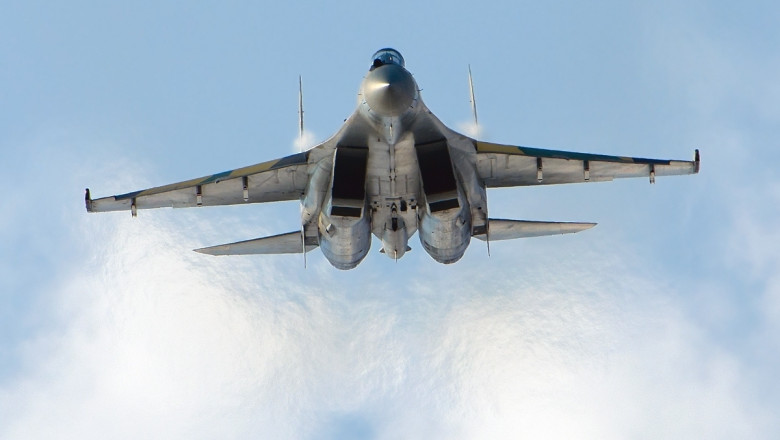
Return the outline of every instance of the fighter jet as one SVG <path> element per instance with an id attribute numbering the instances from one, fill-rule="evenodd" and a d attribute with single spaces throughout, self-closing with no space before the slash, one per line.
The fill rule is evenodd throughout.
<path id="1" fill-rule="evenodd" d="M 464 254 L 472 237 L 488 242 L 538 236 L 573 233 L 593 227 L 596 223 L 551 222 L 496 219 L 488 217 L 487 188 L 610 181 L 615 178 L 644 177 L 653 182 L 657 176 L 697 174 L 701 162 L 697 149 L 693 161 L 649 159 L 563 151 L 482 142 L 448 128 L 425 106 L 416 82 L 398 51 L 387 47 L 374 53 L 359 90 L 357 108 L 335 135 L 310 150 L 278 159 L 182 182 L 92 200 L 88 188 L 85 195 L 87 212 L 130 210 L 134 217 L 139 209 L 166 207 L 195 207 L 297 200 L 301 202 L 301 227 L 288 233 L 198 249 L 200 253 L 216 255 L 305 253 L 319 247 L 331 265 L 343 270 L 355 268 L 367 255 L 374 235 L 382 242 L 380 252 L 396 261 L 411 249 L 408 240 L 418 231 L 421 246 L 437 263 L 456 263 Z"/>

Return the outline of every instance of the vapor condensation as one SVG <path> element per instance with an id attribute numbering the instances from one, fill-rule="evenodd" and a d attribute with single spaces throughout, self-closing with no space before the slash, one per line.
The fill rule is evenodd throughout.
<path id="1" fill-rule="evenodd" d="M 23 378 L 0 394 L 5 414 L 1 438 L 399 438 L 622 438 L 635 436 L 664 437 L 667 433 L 694 432 L 708 438 L 751 431 L 755 409 L 743 401 L 733 360 L 713 348 L 686 321 L 674 299 L 674 287 L 630 274 L 630 257 L 583 258 L 560 251 L 520 269 L 496 258 L 477 265 L 440 266 L 420 256 L 403 270 L 405 281 L 382 276 L 382 266 L 395 264 L 374 254 L 363 271 L 340 272 L 313 255 L 308 269 L 289 257 L 219 258 L 193 253 L 190 248 L 224 238 L 225 224 L 198 223 L 194 214 L 176 212 L 176 216 L 149 214 L 135 222 L 124 216 L 86 216 L 68 240 L 76 240 L 90 229 L 89 268 L 71 274 L 52 291 L 51 330 L 29 345 L 24 356 L 29 369 Z M 223 221 L 239 236 L 253 233 L 230 215 Z M 688 408 L 702 406 L 707 410 L 679 417 Z"/>
<path id="2" fill-rule="evenodd" d="M 305 151 L 315 146 L 316 144 L 316 137 L 311 131 L 305 130 L 302 135 L 296 138 L 293 143 L 293 151 L 298 152 Z"/>

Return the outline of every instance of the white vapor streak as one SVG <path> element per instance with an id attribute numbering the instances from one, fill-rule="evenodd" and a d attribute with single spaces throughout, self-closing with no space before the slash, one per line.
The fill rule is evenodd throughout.
<path id="1" fill-rule="evenodd" d="M 482 124 L 478 124 L 473 121 L 468 122 L 462 122 L 457 124 L 458 130 L 470 137 L 478 139 L 484 135 L 484 132 Z"/>
<path id="2" fill-rule="evenodd" d="M 303 135 L 296 138 L 293 143 L 293 147 L 295 152 L 299 152 L 307 150 L 315 146 L 316 136 L 310 131 L 304 129 Z"/>
<path id="3" fill-rule="evenodd" d="M 25 357 L 31 371 L 13 387 L 4 387 L 0 406 L 7 415 L 0 433 L 1 438 L 281 438 L 340 438 L 354 432 L 368 438 L 515 438 L 524 436 L 554 438 L 608 438 L 677 436 L 681 433 L 716 438 L 751 432 L 751 408 L 739 393 L 740 367 L 728 355 L 713 349 L 679 313 L 662 286 L 631 276 L 614 277 L 597 275 L 624 269 L 618 258 L 596 259 L 596 264 L 565 256 L 556 263 L 556 274 L 538 270 L 543 260 L 515 277 L 497 280 L 473 270 L 448 266 L 400 291 L 387 280 L 371 283 L 330 271 L 327 276 L 286 266 L 290 261 L 271 258 L 218 258 L 191 253 L 191 237 L 206 233 L 188 218 L 168 224 L 149 215 L 143 220 L 91 216 L 81 226 L 92 228 L 91 264 L 58 286 L 51 317 L 57 328 L 27 346 Z M 702 405 L 707 409 L 680 418 L 679 413 Z"/>

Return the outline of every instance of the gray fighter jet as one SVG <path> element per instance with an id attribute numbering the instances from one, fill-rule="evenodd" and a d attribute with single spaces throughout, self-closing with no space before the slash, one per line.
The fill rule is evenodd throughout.
<path id="1" fill-rule="evenodd" d="M 202 254 L 219 255 L 305 253 L 319 246 L 330 263 L 338 269 L 354 269 L 368 253 L 373 234 L 381 240 L 381 252 L 396 260 L 410 250 L 408 239 L 418 231 L 423 249 L 436 261 L 447 264 L 459 261 L 473 237 L 490 241 L 578 232 L 593 227 L 595 223 L 546 222 L 494 219 L 488 217 L 487 188 L 607 181 L 617 178 L 644 177 L 653 182 L 656 176 L 693 174 L 699 172 L 699 150 L 692 161 L 659 160 L 551 150 L 482 142 L 456 132 L 444 125 L 422 102 L 420 90 L 399 52 L 389 48 L 376 51 L 359 91 L 357 108 L 335 135 L 310 150 L 279 159 L 187 181 L 93 200 L 86 189 L 87 212 L 130 210 L 134 217 L 138 209 L 227 205 L 294 200 L 302 202 L 300 229 L 284 234 L 198 249 Z"/>

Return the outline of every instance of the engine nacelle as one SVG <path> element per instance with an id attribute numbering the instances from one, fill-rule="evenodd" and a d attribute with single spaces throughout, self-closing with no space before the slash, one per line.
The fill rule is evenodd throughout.
<path id="1" fill-rule="evenodd" d="M 318 233 L 321 250 L 331 264 L 338 269 L 346 270 L 356 267 L 367 254 L 371 243 L 371 223 L 365 194 L 365 180 L 368 149 L 363 147 L 345 147 L 340 145 L 335 149 L 329 192 L 326 202 L 318 217 Z"/>
<path id="2" fill-rule="evenodd" d="M 370 218 L 365 214 L 367 210 L 365 206 L 361 209 L 361 215 L 358 217 L 328 214 L 333 212 L 331 203 L 328 203 L 327 208 L 321 212 L 318 220 L 319 244 L 324 255 L 333 266 L 339 269 L 346 270 L 356 267 L 365 257 L 370 249 L 371 241 L 371 235 Z"/>
<path id="3" fill-rule="evenodd" d="M 446 264 L 457 262 L 464 254 L 470 242 L 471 234 L 471 219 L 470 210 L 464 198 L 453 199 L 448 208 L 432 211 L 431 206 L 435 209 L 437 208 L 436 202 L 432 203 L 426 203 L 421 215 L 419 227 L 420 240 L 423 247 L 430 256 L 438 262 Z"/>
<path id="4" fill-rule="evenodd" d="M 455 176 L 448 145 L 444 138 L 435 141 L 415 145 L 422 183 L 424 200 L 422 206 L 418 205 L 419 213 L 419 233 L 422 246 L 430 256 L 438 262 L 447 264 L 457 262 L 463 255 L 471 239 L 471 214 L 470 207 Z"/>

